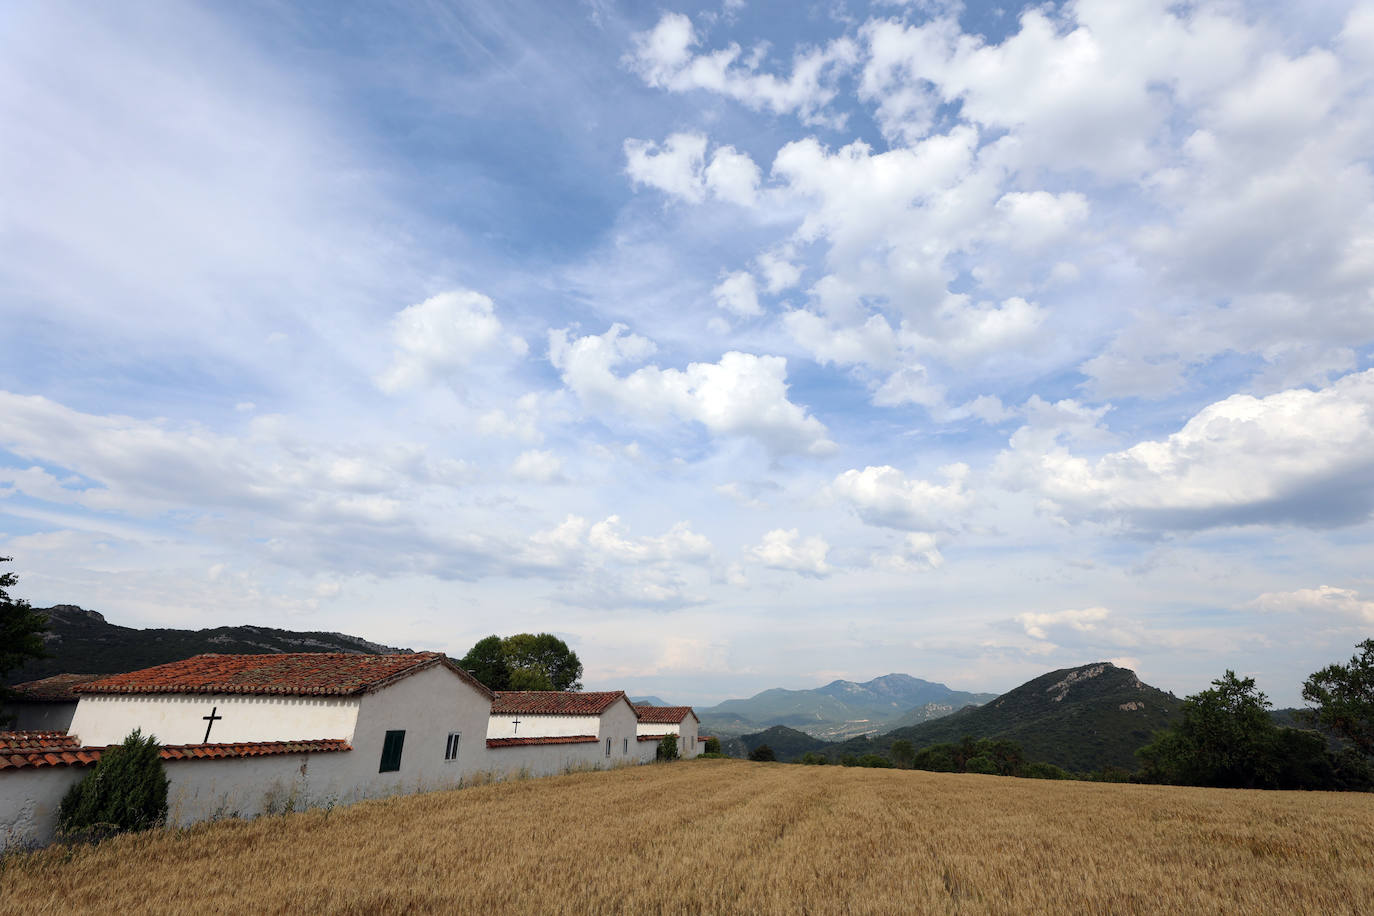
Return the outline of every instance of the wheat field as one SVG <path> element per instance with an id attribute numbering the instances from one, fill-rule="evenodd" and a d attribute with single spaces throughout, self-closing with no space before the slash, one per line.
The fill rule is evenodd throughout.
<path id="1" fill-rule="evenodd" d="M 719 760 L 687 762 L 490 785 L 363 803 L 356 806 L 122 837 L 95 847 L 51 849 L 9 857 L 0 868 L 0 913 L 139 912 L 542 913 L 1374 913 L 1374 795 L 1186 789 Z"/>

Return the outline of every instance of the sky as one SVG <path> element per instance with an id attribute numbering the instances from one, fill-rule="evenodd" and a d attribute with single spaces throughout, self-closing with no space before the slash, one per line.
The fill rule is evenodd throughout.
<path id="1" fill-rule="evenodd" d="M 1109 659 L 1182 696 L 1234 668 L 1281 705 L 1298 704 L 1301 680 L 1374 633 L 1374 3 L 1102 0 L 1027 5 L 947 2 L 498 2 L 77 4 L 19 0 L 0 6 L 0 549 L 33 605 L 80 604 L 123 626 L 196 628 L 240 624 L 334 631 L 458 656 L 489 633 L 555 632 L 582 657 L 585 685 L 694 703 L 900 671 L 967 690 L 1001 692 L 1053 669 Z"/>

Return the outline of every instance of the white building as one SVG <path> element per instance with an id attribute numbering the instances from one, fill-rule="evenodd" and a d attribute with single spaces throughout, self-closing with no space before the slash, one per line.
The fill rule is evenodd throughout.
<path id="1" fill-rule="evenodd" d="M 59 800 L 107 745 L 119 743 L 136 727 L 160 741 L 169 780 L 169 822 L 184 825 L 215 815 L 253 816 L 268 811 L 454 786 L 465 776 L 490 770 L 485 740 L 493 693 L 439 652 L 383 656 L 340 654 L 206 655 L 91 682 L 76 689 L 80 699 L 68 734 L 11 735 L 0 739 L 0 845 L 47 843 L 53 837 Z"/>
<path id="2" fill-rule="evenodd" d="M 543 775 L 575 768 L 610 767 L 642 762 L 636 737 L 638 717 L 625 692 L 498 691 L 491 704 L 486 743 L 493 768 L 498 772 L 527 771 L 534 775 Z"/>
<path id="3" fill-rule="evenodd" d="M 676 735 L 679 755 L 684 758 L 694 758 L 703 751 L 699 737 L 699 720 L 691 706 L 665 706 L 635 705 L 637 738 L 644 748 L 641 754 L 644 760 L 653 760 L 659 743 L 665 735 Z"/>

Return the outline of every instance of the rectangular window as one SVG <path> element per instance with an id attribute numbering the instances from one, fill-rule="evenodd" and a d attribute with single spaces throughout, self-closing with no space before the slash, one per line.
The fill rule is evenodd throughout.
<path id="1" fill-rule="evenodd" d="M 388 730 L 385 734 L 379 772 L 388 772 L 399 771 L 405 734 L 405 730 Z"/>
<path id="2" fill-rule="evenodd" d="M 605 740 L 605 756 L 609 757 L 611 754 L 612 739 L 608 737 Z"/>
<path id="3" fill-rule="evenodd" d="M 628 754 L 628 737 L 623 740 L 623 747 L 622 754 Z"/>
<path id="4" fill-rule="evenodd" d="M 448 734 L 444 759 L 451 762 L 458 758 L 460 733 L 452 732 Z"/>

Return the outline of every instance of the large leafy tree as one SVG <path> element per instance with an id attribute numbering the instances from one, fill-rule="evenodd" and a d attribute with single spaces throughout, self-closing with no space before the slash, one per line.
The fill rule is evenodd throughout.
<path id="1" fill-rule="evenodd" d="M 580 690 L 583 667 L 577 655 L 560 639 L 548 633 L 533 634 L 523 633 L 503 638 L 493 635 L 480 640 L 459 663 L 492 690 Z"/>
<path id="2" fill-rule="evenodd" d="M 26 600 L 12 598 L 7 591 L 19 581 L 14 573 L 0 573 L 0 679 L 32 659 L 47 657 L 42 636 L 47 627 L 47 621 L 42 615 L 33 611 Z M 0 557 L 0 562 L 10 562 L 10 557 Z M 0 700 L 5 696 L 0 690 Z"/>
<path id="3" fill-rule="evenodd" d="M 1357 645 L 1358 652 L 1347 665 L 1333 664 L 1314 673 L 1305 681 L 1302 690 L 1303 699 L 1313 706 L 1309 713 L 1312 721 L 1336 734 L 1365 757 L 1374 757 L 1374 639 L 1367 639 Z"/>
<path id="4" fill-rule="evenodd" d="M 1264 693 L 1257 689 L 1253 678 L 1240 678 L 1229 669 L 1223 677 L 1213 681 L 1213 687 L 1186 698 L 1180 711 L 1180 721 L 1172 728 L 1159 734 L 1152 743 L 1139 751 L 1146 778 L 1168 783 L 1225 787 L 1267 787 L 1277 780 L 1275 750 L 1278 731 L 1268 713 L 1270 703 Z"/>

